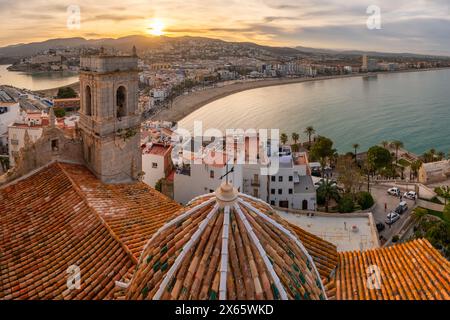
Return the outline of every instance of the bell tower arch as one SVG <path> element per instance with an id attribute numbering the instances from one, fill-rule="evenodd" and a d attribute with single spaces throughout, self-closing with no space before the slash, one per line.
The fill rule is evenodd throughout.
<path id="1" fill-rule="evenodd" d="M 80 58 L 80 86 L 81 102 L 79 127 L 83 141 L 83 147 L 84 159 L 88 168 L 104 183 L 117 183 L 132 182 L 136 180 L 138 174 L 141 170 L 140 129 L 140 121 L 141 117 L 138 110 L 138 56 L 116 56 L 101 54 L 100 55 L 84 56 Z"/>

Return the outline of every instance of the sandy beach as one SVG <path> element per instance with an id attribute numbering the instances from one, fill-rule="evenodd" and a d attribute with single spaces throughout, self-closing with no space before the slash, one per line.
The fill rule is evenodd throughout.
<path id="1" fill-rule="evenodd" d="M 250 81 L 245 81 L 204 90 L 179 96 L 174 100 L 171 108 L 162 110 L 150 118 L 154 120 L 161 120 L 178 122 L 179 121 L 191 113 L 207 104 L 232 94 L 247 90 L 271 86 L 283 85 L 313 81 L 318 81 L 334 79 L 358 77 L 364 77 L 369 75 L 367 74 L 351 74 L 347 75 L 324 76 L 313 78 L 294 78 L 288 79 L 284 78 L 278 79 L 266 79 Z M 388 72 L 381 72 L 371 73 L 370 75 L 386 74 L 412 72 L 418 72 L 440 70 L 438 67 L 433 69 L 407 70 Z"/>
<path id="2" fill-rule="evenodd" d="M 171 108 L 162 110 L 150 118 L 154 120 L 179 121 L 194 111 L 209 103 L 235 93 L 248 90 L 264 87 L 291 84 L 312 81 L 317 81 L 341 78 L 355 77 L 364 75 L 342 75 L 338 76 L 308 78 L 276 79 L 259 80 L 240 82 L 213 88 L 206 89 L 202 91 L 198 91 L 187 95 L 182 95 L 175 98 Z"/>

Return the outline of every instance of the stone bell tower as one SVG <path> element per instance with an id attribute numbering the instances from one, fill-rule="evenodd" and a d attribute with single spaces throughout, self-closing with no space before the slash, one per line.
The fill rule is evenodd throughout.
<path id="1" fill-rule="evenodd" d="M 103 183 L 126 183 L 136 181 L 142 169 L 140 143 L 140 115 L 138 109 L 138 59 L 136 55 L 128 56 L 113 56 L 107 55 L 102 52 L 100 55 L 82 56 L 80 63 L 80 91 L 81 103 L 79 127 L 83 141 L 83 148 L 84 158 L 87 166 Z"/>

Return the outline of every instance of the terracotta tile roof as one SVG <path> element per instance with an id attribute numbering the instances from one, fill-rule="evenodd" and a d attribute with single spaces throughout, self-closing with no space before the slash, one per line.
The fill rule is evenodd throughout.
<path id="1" fill-rule="evenodd" d="M 321 276 L 323 281 L 325 281 L 329 279 L 333 271 L 336 269 L 338 261 L 338 256 L 337 247 L 333 244 L 314 235 L 306 231 L 295 225 L 289 224 L 290 228 L 294 231 L 297 236 L 302 242 L 309 253 L 312 257 Z"/>
<path id="2" fill-rule="evenodd" d="M 328 295 L 339 300 L 425 300 L 439 299 L 450 300 L 450 262 L 443 257 L 427 240 L 420 239 L 389 247 L 359 252 L 345 252 L 339 253 L 339 264 L 336 272 L 335 285 L 328 286 Z M 380 272 L 380 289 L 367 289 L 367 268 L 372 265 L 377 266 Z M 369 283 L 378 283 L 373 281 Z"/>
<path id="3" fill-rule="evenodd" d="M 22 179 L 16 181 L 0 189 L 0 299 L 109 299 L 115 296 L 115 281 L 130 278 L 142 248 L 155 231 L 159 229 L 181 206 L 142 183 L 123 185 L 104 185 L 98 180 L 83 166 L 63 163 L 53 163 Z M 81 268 L 81 290 L 67 290 L 68 267 L 74 265 Z"/>
<path id="4" fill-rule="evenodd" d="M 289 228 L 288 224 L 279 217 L 268 205 L 252 199 L 240 193 L 236 201 L 222 206 L 216 196 L 204 196 L 194 201 L 173 220 L 157 232 L 144 249 L 135 274 L 126 292 L 126 298 L 131 299 L 263 299 L 322 299 L 326 298 L 320 277 L 311 258 L 301 243 Z"/>
<path id="5" fill-rule="evenodd" d="M 106 299 L 113 298 L 114 282 L 121 279 L 134 265 L 130 257 L 117 240 L 107 229 L 97 214 L 90 209 L 86 202 L 73 187 L 70 180 L 57 164 L 53 164 L 26 178 L 0 190 L 0 300 L 7 299 Z M 68 276 L 67 269 L 74 264 L 80 268 L 82 281 L 80 290 L 68 290 L 66 285 Z"/>

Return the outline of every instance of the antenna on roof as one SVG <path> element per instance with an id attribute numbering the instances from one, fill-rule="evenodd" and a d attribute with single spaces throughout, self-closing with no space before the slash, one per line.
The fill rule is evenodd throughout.
<path id="1" fill-rule="evenodd" d="M 221 180 L 225 177 L 226 177 L 226 184 L 229 184 L 228 177 L 229 174 L 234 172 L 234 165 L 229 171 L 228 169 L 228 165 L 229 165 L 227 161 L 226 168 L 226 173 L 220 177 L 220 181 Z"/>

